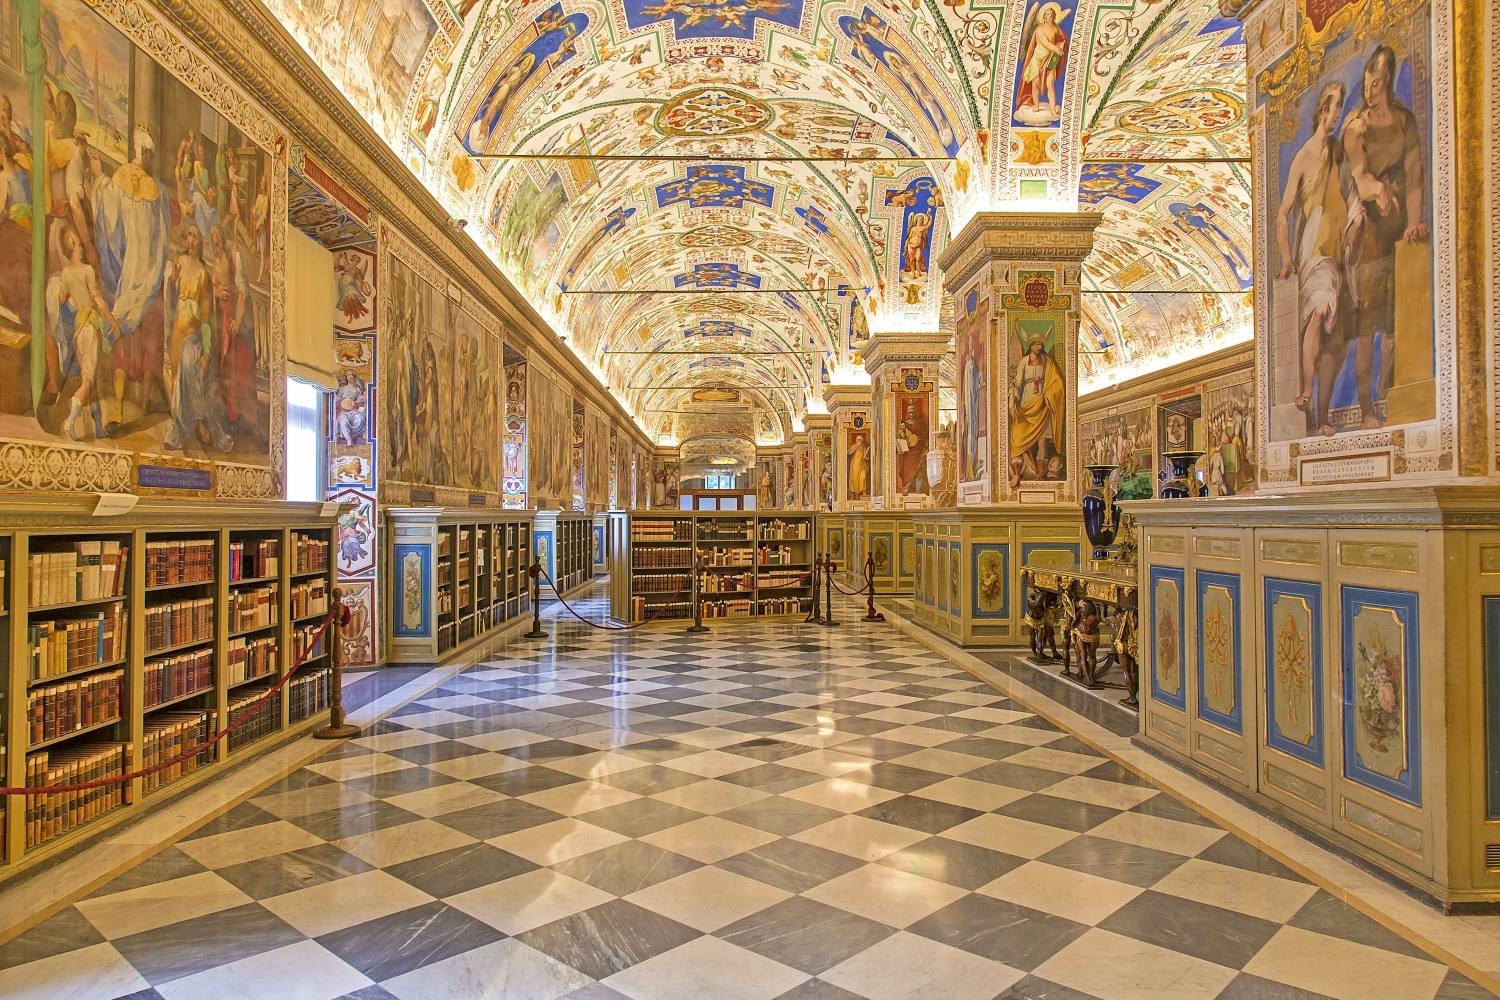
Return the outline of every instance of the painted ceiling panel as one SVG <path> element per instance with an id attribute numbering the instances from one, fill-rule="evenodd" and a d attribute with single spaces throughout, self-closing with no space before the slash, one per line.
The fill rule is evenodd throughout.
<path id="1" fill-rule="evenodd" d="M 706 412 L 760 441 L 782 440 L 830 382 L 857 376 L 870 331 L 951 328 L 934 257 L 975 210 L 1003 210 L 1025 191 L 1028 205 L 1103 211 L 1096 252 L 1087 261 L 1081 364 L 1085 390 L 1248 336 L 1250 269 L 1244 46 L 1236 23 L 1219 19 L 1214 0 L 1013 0 L 466 0 L 455 8 L 435 0 L 329 0 L 320 8 L 293 0 L 267 0 L 271 10 L 453 214 L 472 221 L 467 230 L 657 439 L 721 433 Z M 1059 39 L 1064 58 L 1042 77 L 1023 67 L 1040 34 Z"/>

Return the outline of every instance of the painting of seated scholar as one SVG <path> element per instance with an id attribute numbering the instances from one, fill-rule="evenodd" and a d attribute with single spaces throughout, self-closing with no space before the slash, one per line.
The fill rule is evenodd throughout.
<path id="1" fill-rule="evenodd" d="M 279 341 L 271 329 L 273 207 L 284 203 L 272 157 L 81 0 L 43 0 L 38 34 L 46 57 L 40 66 L 25 66 L 19 16 L 0 19 L 0 437 L 9 442 L 57 444 L 157 462 L 173 458 L 264 467 L 271 464 L 272 407 L 278 399 Z M 5 464 L 16 465 L 27 450 L 11 447 Z M 120 467 L 119 457 L 92 465 Z"/>

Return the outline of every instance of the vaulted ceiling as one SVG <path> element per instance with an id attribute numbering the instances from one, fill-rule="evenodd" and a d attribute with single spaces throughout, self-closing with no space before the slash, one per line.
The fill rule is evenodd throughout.
<path id="1" fill-rule="evenodd" d="M 659 442 L 725 432 L 769 444 L 785 441 L 828 384 L 863 380 L 859 354 L 872 330 L 939 330 L 947 320 L 934 261 L 950 235 L 978 210 L 1094 208 L 1106 215 L 1087 265 L 1080 352 L 1084 392 L 1250 337 L 1250 203 L 1244 45 L 1236 23 L 1219 19 L 1215 0 L 1012 0 L 560 0 L 308 0 L 266 0 L 275 14 L 396 151 Z M 1058 32 L 1066 41 L 1050 90 L 1024 81 L 1023 55 Z"/>

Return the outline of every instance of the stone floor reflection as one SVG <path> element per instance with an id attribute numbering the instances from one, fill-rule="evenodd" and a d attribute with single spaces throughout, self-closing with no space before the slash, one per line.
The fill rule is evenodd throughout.
<path id="1" fill-rule="evenodd" d="M 548 643 L 515 643 L 393 714 L 361 739 L 336 748 L 0 948 L 0 998 L 329 998 L 653 1000 L 951 1000 L 1206 997 L 1467 1000 L 1489 992 L 892 627 L 857 623 L 841 629 L 736 622 L 693 638 L 674 628 L 620 634 L 555 620 Z"/>

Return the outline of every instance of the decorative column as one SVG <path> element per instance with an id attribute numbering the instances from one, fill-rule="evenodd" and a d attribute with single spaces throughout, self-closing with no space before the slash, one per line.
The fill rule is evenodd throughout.
<path id="1" fill-rule="evenodd" d="M 815 510 L 815 493 L 814 486 L 816 482 L 813 471 L 812 449 L 808 432 L 805 430 L 794 433 L 792 440 L 792 487 L 788 494 L 787 506 L 792 509 L 803 510 Z"/>
<path id="2" fill-rule="evenodd" d="M 873 495 L 879 487 L 878 470 L 883 462 L 879 437 L 873 424 L 871 387 L 867 385 L 836 385 L 825 388 L 823 395 L 833 421 L 832 452 L 835 509 L 844 515 L 836 522 L 829 518 L 830 552 L 837 563 L 839 583 L 848 590 L 861 583 L 866 541 L 864 513 L 883 500 Z"/>
<path id="3" fill-rule="evenodd" d="M 1098 213 L 980 213 L 951 240 L 938 260 L 955 301 L 958 413 L 958 508 L 913 512 L 916 554 L 914 615 L 918 623 L 965 645 L 1018 645 L 1025 641 L 1020 571 L 1027 561 L 1076 562 L 1083 556 L 1083 533 L 1077 475 L 1077 346 L 1081 260 L 1091 251 Z"/>
<path id="4" fill-rule="evenodd" d="M 910 593 L 916 568 L 913 520 L 905 509 L 934 506 L 929 458 L 937 429 L 939 367 L 949 347 L 949 336 L 938 331 L 877 333 L 872 336 L 863 354 L 864 364 L 871 377 L 872 419 L 877 440 L 876 499 L 862 529 L 865 545 L 874 562 L 874 578 L 878 594 Z M 886 515 L 874 513 L 882 508 Z"/>

